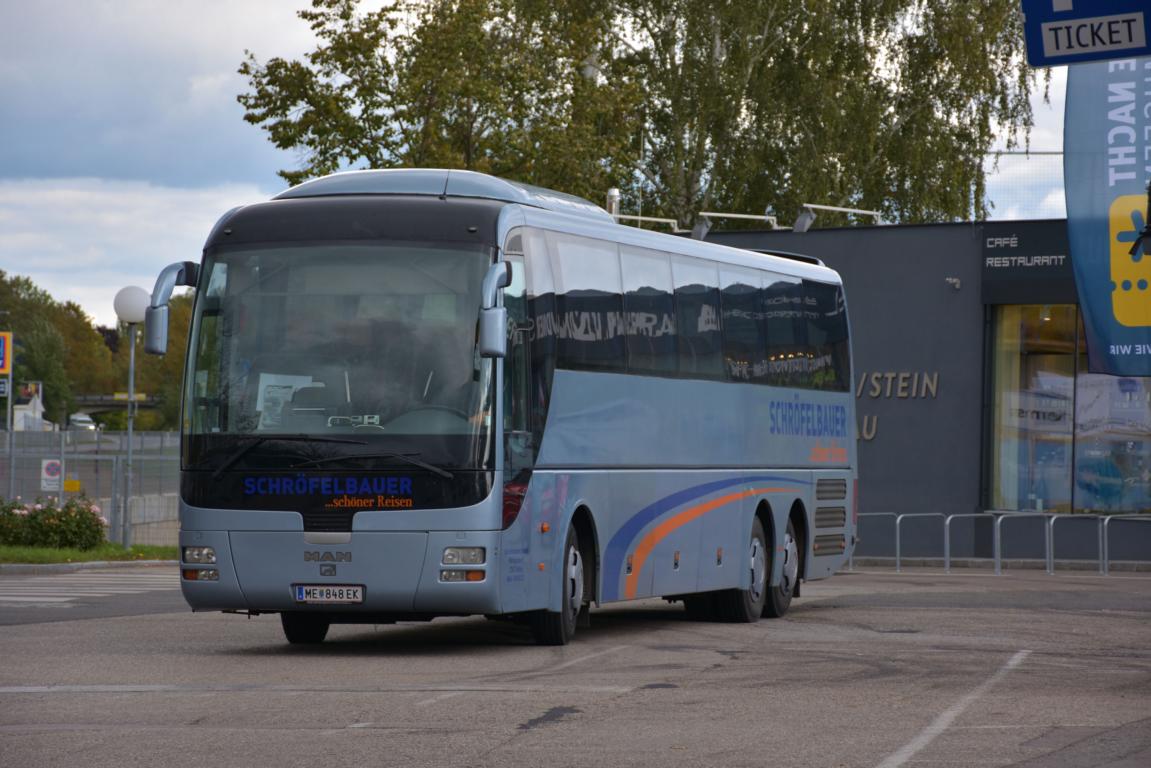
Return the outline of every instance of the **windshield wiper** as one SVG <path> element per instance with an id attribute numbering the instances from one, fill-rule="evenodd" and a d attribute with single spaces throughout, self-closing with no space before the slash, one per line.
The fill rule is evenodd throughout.
<path id="1" fill-rule="evenodd" d="M 233 465 L 254 448 L 268 441 L 279 440 L 306 442 L 342 443 L 366 445 L 367 441 L 350 439 L 316 436 L 301 434 L 281 434 L 273 435 L 243 435 L 236 438 L 250 441 L 230 455 L 213 473 L 213 480 L 219 479 L 223 472 Z"/>
<path id="2" fill-rule="evenodd" d="M 371 453 L 351 454 L 318 458 L 305 461 L 292 465 L 289 469 L 294 469 L 350 459 L 397 459 L 434 473 L 446 479 L 454 479 L 454 475 L 446 470 L 415 458 L 420 453 L 406 453 L 385 452 L 381 453 Z"/>

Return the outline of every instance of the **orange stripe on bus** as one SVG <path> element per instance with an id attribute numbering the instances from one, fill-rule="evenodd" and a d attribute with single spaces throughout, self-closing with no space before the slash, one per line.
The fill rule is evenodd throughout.
<path id="1" fill-rule="evenodd" d="M 680 527 L 719 507 L 747 497 L 762 494 L 787 491 L 787 488 L 761 488 L 726 495 L 687 509 L 661 523 L 649 532 L 640 542 L 635 551 L 632 573 L 628 575 L 625 584 L 625 599 L 634 599 L 638 590 L 639 575 L 647 558 L 658 543 Z"/>

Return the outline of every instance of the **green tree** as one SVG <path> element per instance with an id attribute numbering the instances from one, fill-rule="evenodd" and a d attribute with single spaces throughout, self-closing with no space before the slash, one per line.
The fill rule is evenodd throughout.
<path id="1" fill-rule="evenodd" d="M 58 305 L 55 314 L 55 326 L 62 336 L 66 353 L 64 361 L 68 379 L 75 395 L 98 395 L 112 392 L 117 383 L 115 378 L 116 372 L 112 354 L 103 337 L 94 325 L 92 320 L 74 301 Z"/>
<path id="2" fill-rule="evenodd" d="M 18 387 L 20 382 L 38 382 L 42 384 L 41 397 L 45 410 L 45 419 L 64 426 L 71 408 L 73 393 L 65 365 L 66 351 L 64 337 L 47 316 L 39 315 L 31 318 L 25 323 L 15 341 L 17 351 L 14 381 Z"/>
<path id="3" fill-rule="evenodd" d="M 597 199 L 610 187 L 629 177 L 635 164 L 641 99 L 640 87 L 622 71 L 610 43 L 611 4 L 602 0 L 544 2 L 515 0 L 436 0 L 423 7 L 411 32 L 397 41 L 396 117 L 404 141 L 394 164 L 412 167 L 444 167 L 476 170 Z"/>
<path id="4" fill-rule="evenodd" d="M 42 383 L 47 419 L 63 426 L 76 409 L 76 395 L 105 395 L 125 391 L 129 364 L 126 326 L 119 327 L 121 341 L 116 352 L 110 350 L 103 336 L 83 310 L 73 302 L 60 303 L 26 277 L 8 275 L 0 270 L 0 329 L 13 331 L 16 344 L 14 379 L 15 383 L 38 381 Z M 184 356 L 194 294 L 187 293 L 173 297 L 170 330 L 172 354 L 157 358 L 143 354 L 139 333 L 137 343 L 137 391 L 156 396 L 159 402 L 155 411 L 141 411 L 140 428 L 157 429 L 174 429 L 178 427 Z M 126 414 L 113 412 L 100 417 L 113 428 L 124 428 Z"/>
<path id="5" fill-rule="evenodd" d="M 609 46 L 611 6 L 602 0 L 549 2 L 514 0 L 433 0 L 424 4 L 395 2 L 371 13 L 357 13 L 357 0 L 313 0 L 312 8 L 298 13 L 315 31 L 319 45 L 300 62 L 274 58 L 262 65 L 250 51 L 238 71 L 249 79 L 250 91 L 239 96 L 247 121 L 263 127 L 276 147 L 303 151 L 303 167 L 279 172 L 290 184 L 348 167 L 446 167 L 476 170 L 598 198 L 608 187 L 628 177 L 634 166 L 640 97 L 639 86 L 624 77 L 609 79 L 617 60 Z"/>
<path id="6" fill-rule="evenodd" d="M 608 186 L 621 186 L 632 202 L 690 224 L 701 210 L 776 210 L 788 215 L 805 202 L 878 209 L 890 220 L 911 222 L 984 216 L 987 208 L 983 160 L 997 134 L 1026 139 L 1031 123 L 1029 97 L 1035 78 L 1022 59 L 1021 20 L 1017 0 L 590 0 L 434 0 L 390 3 L 374 13 L 359 13 L 356 0 L 316 0 L 300 15 L 316 33 L 320 45 L 302 61 L 271 60 L 262 65 L 251 52 L 240 68 L 251 89 L 238 97 L 248 121 L 263 127 L 277 146 L 303 152 L 302 168 L 280 172 L 290 182 L 348 167 L 441 166 L 482 170 L 599 199 Z"/>
<path id="7" fill-rule="evenodd" d="M 881 210 L 889 220 L 912 222 L 985 216 L 987 209 L 983 159 L 999 130 L 1013 142 L 1032 125 L 1029 98 L 1033 78 L 1021 56 L 1023 43 L 1018 3 L 1013 0 L 767 0 L 714 3 L 695 0 L 621 0 L 621 20 L 635 48 L 631 58 L 646 86 L 648 117 L 642 184 L 666 212 L 686 222 L 705 209 L 797 211 L 803 202 Z"/>
<path id="8" fill-rule="evenodd" d="M 48 420 L 63 424 L 71 411 L 73 391 L 66 367 L 67 349 L 59 324 L 63 317 L 62 307 L 45 291 L 37 286 L 28 277 L 10 276 L 0 269 L 0 323 L 14 335 L 13 380 L 16 387 L 25 382 L 42 382 L 42 399 Z"/>

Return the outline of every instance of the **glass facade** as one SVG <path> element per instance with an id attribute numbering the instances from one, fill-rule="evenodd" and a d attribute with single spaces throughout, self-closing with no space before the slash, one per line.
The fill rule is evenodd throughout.
<path id="1" fill-rule="evenodd" d="M 993 307 L 992 404 L 990 444 L 991 476 L 989 505 L 992 509 L 1124 513 L 1151 512 L 1151 379 L 1089 374 L 1081 322 L 1076 305 L 1058 305 L 1004 305 Z"/>

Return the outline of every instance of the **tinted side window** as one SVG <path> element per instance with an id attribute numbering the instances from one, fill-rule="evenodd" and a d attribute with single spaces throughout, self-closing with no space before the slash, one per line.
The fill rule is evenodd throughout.
<path id="1" fill-rule="evenodd" d="M 554 334 L 556 310 L 555 291 L 547 240 L 544 231 L 526 228 L 522 231 L 526 278 L 528 337 L 530 341 L 530 365 L 531 377 L 528 398 L 529 422 L 533 425 L 537 448 L 546 418 L 556 361 L 556 339 Z"/>
<path id="2" fill-rule="evenodd" d="M 688 257 L 673 256 L 672 261 L 678 336 L 677 340 L 679 375 L 685 378 L 725 378 L 722 355 L 718 278 L 717 265 Z"/>
<path id="3" fill-rule="evenodd" d="M 623 284 L 628 372 L 636 374 L 674 375 L 677 369 L 676 329 L 670 260 L 668 254 L 621 245 L 621 263 Z"/>
<path id="4" fill-rule="evenodd" d="M 765 356 L 764 322 L 759 273 L 735 267 L 721 266 L 719 271 L 721 293 L 723 354 L 726 373 L 729 380 L 742 382 L 765 381 L 767 377 L 767 363 Z"/>
<path id="5" fill-rule="evenodd" d="M 805 303 L 807 322 L 807 333 L 810 358 L 810 386 L 819 389 L 845 391 L 850 390 L 850 363 L 847 318 L 842 290 L 839 286 L 804 280 Z"/>
<path id="6" fill-rule="evenodd" d="M 548 233 L 549 245 L 552 252 L 556 294 L 555 334 L 557 341 L 558 365 L 563 368 L 621 372 L 626 370 L 621 280 L 618 251 L 615 244 L 561 233 Z"/>
<path id="7" fill-rule="evenodd" d="M 804 300 L 803 284 L 798 279 L 769 274 L 763 276 L 763 301 L 768 351 L 768 366 L 767 383 L 777 386 L 805 387 L 809 385 L 808 368 L 807 324 Z"/>

